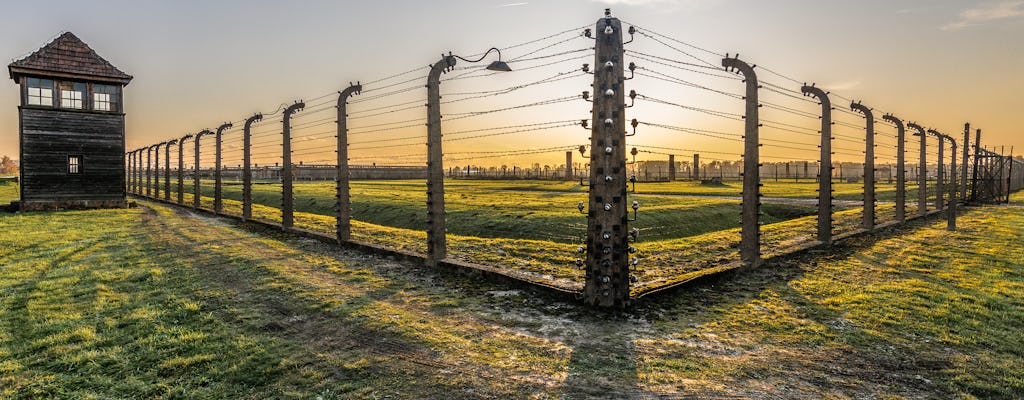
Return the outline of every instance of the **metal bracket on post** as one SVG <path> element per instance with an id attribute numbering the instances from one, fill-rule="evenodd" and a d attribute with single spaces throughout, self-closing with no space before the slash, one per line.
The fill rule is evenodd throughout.
<path id="1" fill-rule="evenodd" d="M 851 102 L 851 109 L 863 113 L 866 119 L 866 129 L 864 175 L 863 219 L 862 228 L 868 230 L 874 229 L 875 224 L 875 179 L 874 156 L 874 119 L 873 114 L 870 108 L 862 105 L 860 102 L 854 103 Z"/>
<path id="2" fill-rule="evenodd" d="M 291 159 L 291 146 L 290 123 L 291 116 L 305 107 L 304 101 L 297 101 L 285 109 L 282 117 L 283 129 L 282 133 L 283 137 L 282 163 L 281 177 L 282 187 L 282 227 L 287 228 L 291 228 L 294 224 L 294 208 L 293 187 L 294 171 Z"/>
<path id="3" fill-rule="evenodd" d="M 944 199 L 944 181 L 945 177 L 944 166 L 944 140 L 947 136 L 933 129 L 929 129 L 927 132 L 933 135 L 938 139 L 937 172 L 936 197 L 936 209 L 941 210 L 945 208 Z"/>
<path id="4" fill-rule="evenodd" d="M 195 135 L 194 145 L 195 151 L 194 157 L 195 163 L 194 167 L 193 188 L 194 197 L 193 202 L 193 209 L 199 209 L 201 205 L 200 167 L 200 140 L 202 136 L 214 133 L 205 129 Z"/>
<path id="5" fill-rule="evenodd" d="M 906 194 L 905 157 L 905 127 L 903 122 L 898 118 L 890 114 L 883 115 L 883 120 L 887 121 L 896 125 L 897 131 L 897 148 L 896 153 L 897 158 L 896 187 L 896 221 L 903 222 L 906 218 L 905 210 Z"/>
<path id="6" fill-rule="evenodd" d="M 347 99 L 354 95 L 361 94 L 362 85 L 358 82 L 339 92 L 339 97 L 337 103 L 337 150 L 336 185 L 336 201 L 335 205 L 336 215 L 336 237 L 339 242 L 351 241 L 351 206 L 348 158 L 347 117 Z"/>
<path id="7" fill-rule="evenodd" d="M 214 214 L 222 214 L 222 174 L 221 170 L 222 162 L 222 137 L 223 131 L 232 127 L 232 123 L 225 123 L 216 128 L 215 139 L 215 164 L 214 177 L 215 181 L 214 192 Z"/>
<path id="8" fill-rule="evenodd" d="M 254 122 L 261 121 L 263 116 L 260 112 L 246 119 L 243 129 L 243 166 L 242 177 L 243 181 L 242 206 L 242 220 L 252 220 L 252 181 L 251 158 L 251 126 Z"/>
<path id="9" fill-rule="evenodd" d="M 821 105 L 821 127 L 819 171 L 818 178 L 819 185 L 818 194 L 817 240 L 826 245 L 832 245 L 832 213 L 833 205 L 832 201 L 833 195 L 831 178 L 832 174 L 831 147 L 832 136 L 831 131 L 832 124 L 831 117 L 832 106 L 827 91 L 811 86 L 804 85 L 800 90 L 804 95 L 816 97 Z"/>
<path id="10" fill-rule="evenodd" d="M 918 205 L 917 216 L 923 216 L 927 214 L 927 170 L 926 147 L 926 133 L 924 127 L 912 122 L 907 124 L 908 127 L 917 131 L 913 136 L 920 136 L 920 150 L 918 168 Z"/>
<path id="11" fill-rule="evenodd" d="M 175 144 L 179 141 L 177 139 L 173 139 L 165 143 L 165 176 L 164 185 L 165 183 L 164 197 L 165 201 L 170 202 L 171 197 L 170 196 L 171 188 L 170 181 L 170 149 L 171 145 Z"/>
<path id="12" fill-rule="evenodd" d="M 180 205 L 184 205 L 184 163 L 183 150 L 185 141 L 193 137 L 193 134 L 187 134 L 178 140 L 178 171 L 177 178 L 178 176 L 177 193 L 177 203 Z"/>
<path id="13" fill-rule="evenodd" d="M 760 166 L 759 157 L 759 111 L 758 92 L 759 86 L 754 67 L 736 58 L 729 58 L 728 54 L 722 61 L 722 65 L 728 70 L 732 69 L 743 75 L 746 85 L 746 93 L 745 97 L 746 107 L 745 119 L 743 188 L 742 197 L 742 216 L 740 254 L 742 263 L 748 268 L 755 268 L 759 266 L 761 261 L 760 254 L 761 234 L 759 221 L 761 200 L 759 173 Z"/>

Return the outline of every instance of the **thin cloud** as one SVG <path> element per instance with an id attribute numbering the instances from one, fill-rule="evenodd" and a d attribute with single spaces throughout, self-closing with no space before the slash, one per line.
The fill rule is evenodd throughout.
<path id="1" fill-rule="evenodd" d="M 948 31 L 961 29 L 982 24 L 987 22 L 1024 17 L 1024 1 L 1001 1 L 1003 2 L 993 3 L 965 10 L 960 13 L 960 20 L 945 25 L 940 29 Z"/>
<path id="2" fill-rule="evenodd" d="M 670 9 L 675 9 L 681 7 L 698 8 L 704 6 L 713 5 L 719 2 L 721 0 L 592 0 L 592 1 L 605 4 L 612 6 L 622 5 L 625 6 L 650 6 L 667 7 Z"/>
<path id="3" fill-rule="evenodd" d="M 855 81 L 850 81 L 836 82 L 821 86 L 833 91 L 838 91 L 849 90 L 857 87 L 861 85 L 861 80 L 853 80 Z"/>
<path id="4" fill-rule="evenodd" d="M 494 8 L 502 8 L 511 7 L 524 6 L 530 4 L 527 2 L 520 2 L 516 3 L 512 3 L 500 5 L 499 5 Z"/>

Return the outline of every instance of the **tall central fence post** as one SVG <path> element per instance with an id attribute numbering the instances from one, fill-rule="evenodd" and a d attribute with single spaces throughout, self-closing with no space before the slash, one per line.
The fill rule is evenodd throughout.
<path id="1" fill-rule="evenodd" d="M 863 229 L 870 230 L 874 228 L 875 220 L 875 190 L 874 143 L 874 118 L 871 109 L 859 103 L 851 103 L 851 110 L 859 111 L 865 115 L 866 121 L 865 155 L 864 170 L 863 219 L 862 225 Z"/>
<path id="2" fill-rule="evenodd" d="M 282 117 L 283 129 L 282 133 L 283 137 L 282 142 L 282 168 L 281 172 L 282 192 L 282 225 L 285 229 L 294 226 L 294 208 L 293 187 L 294 171 L 291 160 L 291 146 L 290 123 L 292 114 L 304 108 L 304 102 L 299 101 L 285 109 Z"/>
<path id="3" fill-rule="evenodd" d="M 893 123 L 897 129 L 897 136 L 896 155 L 897 159 L 896 186 L 896 220 L 901 222 L 905 220 L 906 216 L 905 211 L 906 194 L 905 159 L 905 126 L 901 120 L 890 114 L 883 115 L 883 120 Z"/>
<path id="4" fill-rule="evenodd" d="M 741 260 L 746 268 L 754 268 L 760 266 L 760 241 L 761 237 L 759 216 L 761 201 L 759 174 L 759 109 L 758 94 L 759 84 L 753 67 L 736 58 L 723 58 L 722 65 L 727 69 L 734 69 L 743 75 L 746 86 L 746 94 L 744 98 L 746 102 L 745 127 L 744 142 L 745 140 L 742 203 L 742 217 L 740 250 Z"/>
<path id="5" fill-rule="evenodd" d="M 242 206 L 242 220 L 248 220 L 252 219 L 252 181 L 251 158 L 251 125 L 256 122 L 262 120 L 263 116 L 260 112 L 246 119 L 243 129 L 243 166 L 242 177 L 243 181 Z"/>
<path id="6" fill-rule="evenodd" d="M 350 86 L 340 92 L 337 104 L 337 154 L 336 177 L 336 201 L 335 205 L 336 215 L 336 235 L 339 242 L 351 240 L 351 214 L 350 177 L 348 161 L 347 99 L 353 95 L 361 93 L 362 86 L 358 83 L 353 86 L 350 82 Z"/>
<path id="7" fill-rule="evenodd" d="M 632 249 L 629 244 L 627 201 L 626 154 L 625 132 L 626 128 L 622 31 L 620 20 L 611 16 L 607 10 L 605 16 L 596 22 L 595 63 L 593 86 L 595 93 L 593 100 L 590 164 L 588 222 L 586 241 L 586 269 L 583 299 L 586 304 L 604 307 L 623 306 L 629 304 L 629 254 Z"/>
<path id="8" fill-rule="evenodd" d="M 208 130 L 207 130 L 203 130 L 195 135 L 194 145 L 195 151 L 194 157 L 195 163 L 194 169 L 193 186 L 194 199 L 193 200 L 193 208 L 199 209 L 201 205 L 200 167 L 200 146 L 201 138 L 206 135 L 214 133 Z"/>
<path id="9" fill-rule="evenodd" d="M 936 197 L 936 209 L 941 211 L 944 207 L 944 181 L 945 177 L 944 166 L 944 140 L 947 136 L 935 130 L 927 130 L 927 132 L 934 135 L 938 139 L 937 172 Z"/>
<path id="10" fill-rule="evenodd" d="M 927 170 L 926 147 L 926 133 L 924 128 L 914 123 L 908 123 L 908 127 L 918 132 L 912 135 L 920 137 L 920 149 L 918 169 L 918 205 L 917 216 L 923 216 L 927 214 Z"/>
<path id="11" fill-rule="evenodd" d="M 818 99 L 821 106 L 820 155 L 820 167 L 818 177 L 819 186 L 818 193 L 817 240 L 826 245 L 830 245 L 832 241 L 832 213 L 833 203 L 831 175 L 832 177 L 831 144 L 832 138 L 831 129 L 832 125 L 831 114 L 832 107 L 827 92 L 813 86 L 804 85 L 800 91 L 806 96 L 812 96 Z"/>
<path id="12" fill-rule="evenodd" d="M 223 131 L 232 127 L 232 123 L 225 123 L 216 128 L 215 139 L 215 167 L 214 176 L 215 180 L 214 193 L 214 214 L 221 214 L 223 206 L 222 191 L 222 174 L 221 170 L 222 166 L 222 139 Z"/>
<path id="13" fill-rule="evenodd" d="M 193 134 L 187 134 L 178 140 L 178 168 L 177 179 L 178 177 L 177 186 L 177 203 L 180 205 L 184 205 L 184 161 L 183 152 L 185 141 L 192 138 Z"/>
<path id="14" fill-rule="evenodd" d="M 165 201 L 170 202 L 171 198 L 170 191 L 171 184 L 170 183 L 170 147 L 178 142 L 177 138 L 166 142 L 165 149 L 165 174 L 164 185 L 165 183 L 164 197 Z"/>

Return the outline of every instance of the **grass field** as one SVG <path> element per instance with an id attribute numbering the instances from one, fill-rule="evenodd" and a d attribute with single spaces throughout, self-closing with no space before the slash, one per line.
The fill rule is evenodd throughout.
<path id="1" fill-rule="evenodd" d="M 586 199 L 586 193 L 573 182 L 456 180 L 446 183 L 448 222 L 449 258 L 496 267 L 523 278 L 574 290 L 579 289 L 584 272 L 575 267 L 576 247 L 582 240 L 586 217 L 576 211 L 576 202 Z M 636 199 L 642 204 L 638 220 L 630 226 L 640 228 L 640 268 L 634 272 L 641 287 L 688 279 L 717 267 L 738 261 L 740 200 L 713 196 L 724 188 L 674 181 L 664 194 L 631 194 L 626 202 Z M 358 241 L 421 254 L 426 252 L 423 182 L 418 181 L 354 181 L 352 185 L 353 207 L 353 238 Z M 764 253 L 769 256 L 785 252 L 793 246 L 813 241 L 815 232 L 814 204 L 806 202 L 766 202 L 763 206 Z M 302 182 L 295 185 L 296 226 L 330 235 L 334 233 L 334 184 L 329 182 Z M 274 223 L 280 222 L 280 184 L 265 183 L 254 185 L 254 218 Z M 861 212 L 860 208 L 838 209 L 834 216 L 836 234 L 858 229 Z M 224 189 L 226 215 L 241 215 L 241 185 L 227 184 Z M 814 186 L 810 183 L 773 182 L 765 186 L 780 185 L 772 191 L 798 193 L 793 186 Z M 894 219 L 894 205 L 881 203 L 878 207 L 878 221 Z M 202 207 L 212 209 L 212 182 L 203 182 Z M 706 191 L 702 193 L 686 192 L 686 186 Z M 185 193 L 185 204 L 192 204 L 192 194 Z M 908 215 L 912 215 L 916 207 L 908 206 Z M 855 184 L 845 184 L 848 191 Z"/>
<path id="2" fill-rule="evenodd" d="M 0 205 L 6 205 L 12 202 L 12 201 L 16 201 L 20 198 L 19 187 L 17 183 L 6 181 L 0 181 Z"/>
<path id="3" fill-rule="evenodd" d="M 896 234 L 855 239 L 829 253 L 785 260 L 720 282 L 647 301 L 628 312 L 604 313 L 469 279 L 438 274 L 415 265 L 337 249 L 311 241 L 238 228 L 231 224 L 145 201 L 137 209 L 0 214 L 0 398 L 609 398 L 692 397 L 805 398 L 1019 398 L 1024 384 L 1024 206 L 971 208 L 959 221 L 960 231 L 947 233 L 942 222 L 915 222 Z"/>

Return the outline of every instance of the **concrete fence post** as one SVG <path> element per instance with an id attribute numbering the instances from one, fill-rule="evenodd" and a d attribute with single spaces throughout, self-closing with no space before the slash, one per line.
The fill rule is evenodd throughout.
<path id="1" fill-rule="evenodd" d="M 154 146 L 151 145 L 146 148 L 147 152 L 146 157 L 146 169 L 145 192 L 146 197 L 150 197 L 152 193 L 152 183 L 151 179 L 152 169 L 152 151 Z"/>
<path id="2" fill-rule="evenodd" d="M 863 215 L 862 228 L 868 230 L 874 229 L 875 223 L 875 192 L 874 135 L 874 118 L 871 109 L 859 103 L 851 103 L 850 109 L 861 112 L 865 116 L 866 122 L 865 157 L 864 168 Z"/>
<path id="3" fill-rule="evenodd" d="M 178 142 L 177 138 L 166 142 L 165 149 L 165 157 L 164 196 L 165 201 L 170 202 L 171 198 L 170 191 L 171 193 L 170 173 L 171 169 L 170 160 L 170 147 Z"/>
<path id="4" fill-rule="evenodd" d="M 924 128 L 912 122 L 906 126 L 918 132 L 912 135 L 920 137 L 920 144 L 918 170 L 918 209 L 917 216 L 925 216 L 927 212 L 927 169 L 926 146 L 926 133 Z"/>
<path id="5" fill-rule="evenodd" d="M 566 180 L 573 180 L 575 179 L 573 171 L 572 161 L 573 153 L 572 151 L 567 151 L 565 160 L 565 170 Z"/>
<path id="6" fill-rule="evenodd" d="M 154 187 L 153 196 L 155 199 L 159 199 L 161 194 L 160 185 L 160 147 L 166 143 L 158 143 L 155 145 L 154 158 L 154 178 L 153 185 Z"/>
<path id="7" fill-rule="evenodd" d="M 962 159 L 960 175 L 960 194 L 959 201 L 966 201 L 967 197 L 967 182 L 968 172 L 967 174 L 969 155 L 970 123 L 965 123 L 964 128 L 964 137 L 960 147 L 962 148 Z"/>
<path id="8" fill-rule="evenodd" d="M 282 192 L 282 227 L 287 228 L 291 228 L 294 224 L 294 202 L 293 191 L 294 169 L 291 158 L 291 143 L 290 122 L 293 114 L 303 109 L 305 105 L 304 102 L 298 101 L 284 110 L 282 118 L 283 129 L 282 134 L 282 168 L 281 172 Z"/>
<path id="9" fill-rule="evenodd" d="M 833 197 L 831 177 L 832 173 L 831 148 L 832 135 L 831 130 L 832 125 L 831 114 L 832 107 L 827 92 L 817 87 L 804 85 L 800 90 L 804 95 L 816 98 L 821 106 L 821 113 L 820 142 L 819 146 L 820 152 L 818 180 L 818 193 L 817 240 L 829 246 L 832 242 L 832 221 Z"/>
<path id="10" fill-rule="evenodd" d="M 760 254 L 761 237 L 760 226 L 760 211 L 761 199 L 759 173 L 760 166 L 759 157 L 759 110 L 758 91 L 760 87 L 753 67 L 737 58 L 723 58 L 722 65 L 727 69 L 733 69 L 743 75 L 746 88 L 745 100 L 746 104 L 745 119 L 743 179 L 742 201 L 741 205 L 742 211 L 740 254 L 742 263 L 748 268 L 755 268 L 759 266 L 761 261 Z"/>
<path id="11" fill-rule="evenodd" d="M 215 139 L 215 161 L 214 176 L 215 180 L 214 193 L 214 214 L 221 214 L 223 209 L 222 186 L 222 139 L 223 131 L 232 127 L 232 123 L 225 123 L 216 128 Z"/>
<path id="12" fill-rule="evenodd" d="M 340 92 L 337 103 L 337 154 L 336 177 L 336 201 L 335 205 L 336 217 L 336 236 L 339 242 L 351 241 L 351 210 L 350 177 L 348 161 L 347 118 L 347 99 L 352 96 L 361 93 L 362 86 L 358 83 L 353 86 L 350 82 L 350 86 Z"/>
<path id="13" fill-rule="evenodd" d="M 944 201 L 945 174 L 944 165 L 944 140 L 947 136 L 935 130 L 929 129 L 927 132 L 935 136 L 938 141 L 937 170 L 936 198 L 935 202 L 937 211 L 945 208 Z"/>
<path id="14" fill-rule="evenodd" d="M 193 134 L 187 134 L 178 140 L 178 167 L 177 176 L 178 180 L 177 185 L 177 204 L 184 205 L 184 154 L 183 152 L 185 141 L 192 138 Z"/>
<path id="15" fill-rule="evenodd" d="M 586 254 L 586 269 L 583 299 L 586 304 L 604 307 L 623 306 L 629 304 L 630 268 L 629 253 L 637 251 L 629 243 L 627 200 L 626 146 L 625 135 L 626 126 L 622 30 L 621 22 L 606 10 L 606 16 L 595 23 L 595 69 L 593 75 L 593 87 L 595 94 L 593 99 L 587 233 L 585 246 Z M 634 209 L 639 208 L 639 203 L 634 202 Z"/>
<path id="16" fill-rule="evenodd" d="M 905 207 L 906 197 L 906 187 L 905 146 L 905 126 L 901 120 L 890 114 L 885 114 L 883 119 L 895 125 L 897 129 L 897 136 L 896 155 L 897 159 L 896 174 L 896 216 L 896 220 L 902 222 L 906 219 Z"/>
<path id="17" fill-rule="evenodd" d="M 693 162 L 691 170 L 692 170 L 692 178 L 695 180 L 700 180 L 700 155 L 696 153 L 693 156 Z"/>
<path id="18" fill-rule="evenodd" d="M 951 231 L 956 230 L 957 198 L 959 190 L 956 183 L 957 181 L 957 167 L 956 163 L 957 155 L 957 144 L 955 140 L 952 136 L 944 136 L 949 141 L 951 146 L 950 177 L 950 190 L 947 211 L 947 229 Z"/>
<path id="19" fill-rule="evenodd" d="M 675 155 L 669 155 L 668 165 L 669 181 L 675 181 L 676 179 Z"/>
<path id="20" fill-rule="evenodd" d="M 976 132 L 974 146 L 975 151 L 973 161 L 973 166 L 971 182 L 971 190 L 970 201 L 973 202 L 977 200 L 978 196 L 978 178 L 981 148 L 980 143 L 981 129 L 976 129 Z"/>
<path id="21" fill-rule="evenodd" d="M 256 122 L 262 120 L 263 116 L 260 112 L 246 119 L 243 129 L 243 167 L 242 176 L 243 182 L 242 203 L 242 220 L 252 220 L 252 178 L 251 155 L 251 125 Z"/>
<path id="22" fill-rule="evenodd" d="M 194 196 L 193 203 L 193 208 L 198 209 L 201 207 L 201 201 L 200 168 L 200 164 L 201 138 L 205 135 L 207 135 L 214 133 L 205 129 L 195 135 L 194 146 L 195 151 L 194 156 L 195 165 L 194 166 L 193 189 Z"/>
<path id="23" fill-rule="evenodd" d="M 428 75 L 427 92 L 428 101 L 427 106 L 427 203 L 427 250 L 426 265 L 430 267 L 436 267 L 440 261 L 446 258 L 447 254 L 444 182 L 440 103 L 440 75 L 455 65 L 456 59 L 451 55 L 443 57 L 432 65 Z"/>

